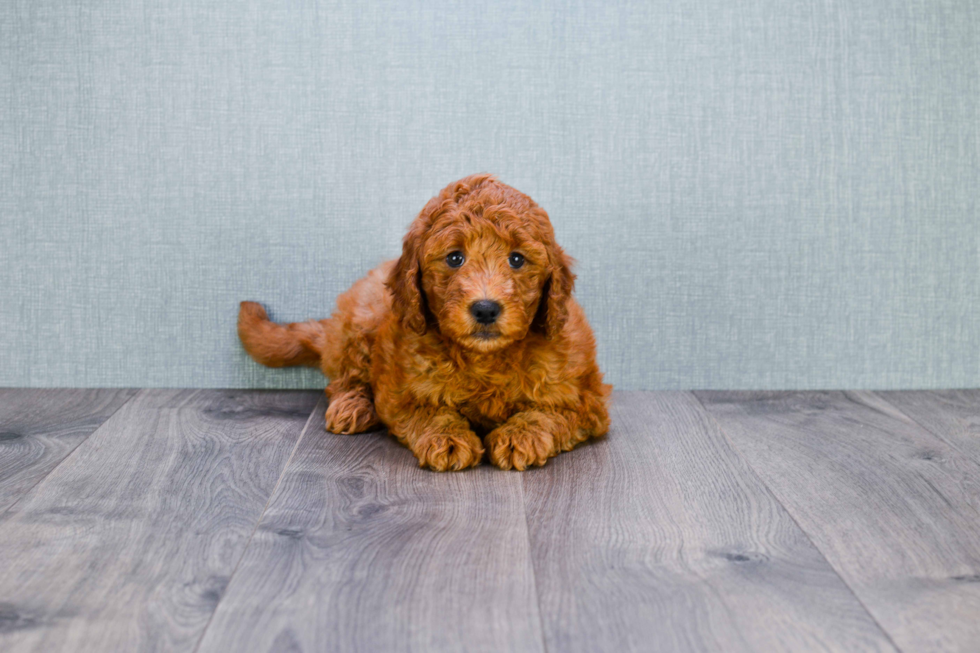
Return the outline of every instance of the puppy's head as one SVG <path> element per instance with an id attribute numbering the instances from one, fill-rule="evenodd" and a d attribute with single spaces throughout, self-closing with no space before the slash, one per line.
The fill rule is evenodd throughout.
<path id="1" fill-rule="evenodd" d="M 554 233 L 546 212 L 527 196 L 485 174 L 469 176 L 446 187 L 426 205 L 412 225 L 404 241 L 403 252 L 387 283 L 393 295 L 393 309 L 406 327 L 420 333 L 435 328 L 464 347 L 483 352 L 496 351 L 524 338 L 533 327 L 552 337 L 561 331 L 568 314 L 566 305 L 574 285 L 570 259 L 555 242 Z"/>

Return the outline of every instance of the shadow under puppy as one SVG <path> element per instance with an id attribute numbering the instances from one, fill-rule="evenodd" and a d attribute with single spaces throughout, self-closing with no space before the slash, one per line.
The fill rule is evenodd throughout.
<path id="1" fill-rule="evenodd" d="M 595 360 L 595 341 L 583 311 L 573 296 L 572 261 L 557 244 L 547 213 L 528 196 L 484 173 L 453 182 L 430 200 L 408 230 L 400 259 L 382 264 L 340 296 L 331 319 L 281 325 L 270 322 L 264 309 L 255 302 L 242 302 L 237 329 L 245 349 L 257 362 L 272 367 L 303 365 L 319 367 L 329 379 L 326 429 L 339 433 L 359 433 L 382 424 L 419 459 L 421 465 L 437 471 L 458 470 L 478 465 L 486 449 L 491 463 L 505 470 L 544 465 L 548 458 L 608 431 L 607 401 L 612 387 L 604 384 Z"/>

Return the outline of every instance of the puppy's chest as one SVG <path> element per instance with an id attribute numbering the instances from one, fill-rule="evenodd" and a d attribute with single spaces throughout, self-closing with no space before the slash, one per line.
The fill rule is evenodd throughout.
<path id="1" fill-rule="evenodd" d="M 491 377 L 475 378 L 469 375 L 463 375 L 450 385 L 453 403 L 459 412 L 475 426 L 491 429 L 504 422 L 515 413 L 525 409 L 528 399 L 520 390 L 520 386 L 505 379 L 495 379 Z"/>

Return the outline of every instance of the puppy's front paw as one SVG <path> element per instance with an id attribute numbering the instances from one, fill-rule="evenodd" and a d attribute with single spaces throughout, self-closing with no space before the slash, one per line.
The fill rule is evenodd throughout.
<path id="1" fill-rule="evenodd" d="M 461 431 L 447 434 L 435 432 L 423 434 L 411 449 L 420 462 L 420 466 L 427 467 L 435 471 L 457 471 L 478 465 L 483 455 L 484 451 L 481 441 L 472 431 Z"/>
<path id="2" fill-rule="evenodd" d="M 558 451 L 555 440 L 552 434 L 540 428 L 522 421 L 505 423 L 487 435 L 485 441 L 491 463 L 504 470 L 514 469 L 522 472 L 527 467 L 544 465 L 549 457 L 556 455 Z"/>

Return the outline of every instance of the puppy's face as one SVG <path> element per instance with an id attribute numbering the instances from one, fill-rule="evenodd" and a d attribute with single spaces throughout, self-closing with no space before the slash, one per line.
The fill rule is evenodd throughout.
<path id="1" fill-rule="evenodd" d="M 422 249 L 422 286 L 430 311 L 437 321 L 440 332 L 467 348 L 489 353 L 525 337 L 538 310 L 544 285 L 549 276 L 550 267 L 547 249 L 533 225 L 503 206 L 476 215 L 466 202 L 455 215 L 443 214 L 432 224 Z"/>
<path id="2" fill-rule="evenodd" d="M 413 224 L 405 240 L 404 251 L 388 282 L 394 296 L 393 309 L 407 327 L 421 333 L 432 326 L 465 348 L 482 352 L 494 352 L 524 338 L 535 325 L 552 337 L 560 330 L 568 314 L 565 304 L 571 292 L 574 278 L 570 271 L 570 260 L 557 245 L 546 213 L 528 197 L 484 174 L 456 181 L 431 200 Z"/>

